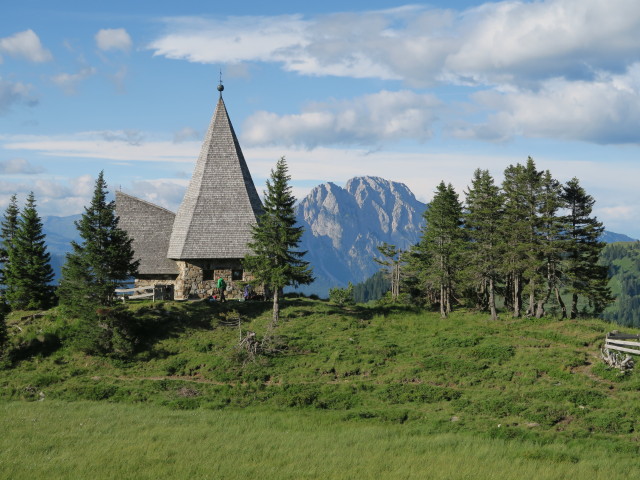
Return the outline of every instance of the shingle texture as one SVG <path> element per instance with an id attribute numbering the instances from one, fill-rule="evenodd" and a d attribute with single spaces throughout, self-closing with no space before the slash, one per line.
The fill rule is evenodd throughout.
<path id="1" fill-rule="evenodd" d="M 139 271 L 140 275 L 157 274 L 178 274 L 178 269 L 174 261 L 168 259 L 166 255 L 175 218 L 175 214 L 163 208 L 119 191 L 116 191 L 116 213 L 119 217 L 119 225 L 133 240 L 133 247 L 135 254 L 135 259 L 140 259 Z"/>
<path id="2" fill-rule="evenodd" d="M 220 97 L 202 146 L 191 180 L 182 203 L 175 218 L 166 257 L 179 260 L 215 258 L 243 258 L 249 251 L 247 244 L 252 238 L 251 226 L 255 224 L 258 216 L 262 213 L 262 205 L 227 113 L 222 97 Z"/>

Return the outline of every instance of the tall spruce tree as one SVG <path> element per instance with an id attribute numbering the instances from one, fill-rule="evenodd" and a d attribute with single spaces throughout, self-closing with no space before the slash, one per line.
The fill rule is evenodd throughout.
<path id="1" fill-rule="evenodd" d="M 506 277 L 507 285 L 505 303 L 511 307 L 513 316 L 518 318 L 521 314 L 523 307 L 523 296 L 527 285 L 530 299 L 528 309 L 528 314 L 533 314 L 536 294 L 542 262 L 540 254 L 538 231 L 540 220 L 539 214 L 542 172 L 537 171 L 534 160 L 529 156 L 526 165 L 510 165 L 504 172 L 504 180 L 502 185 L 505 201 L 502 229 L 504 236 L 504 244 L 503 271 Z"/>
<path id="2" fill-rule="evenodd" d="M 15 193 L 11 197 L 3 218 L 2 222 L 0 222 L 0 288 L 6 284 L 4 274 L 4 270 L 8 265 L 8 252 L 12 244 L 15 233 L 17 229 L 19 213 L 19 209 L 17 203 L 17 197 Z"/>
<path id="3" fill-rule="evenodd" d="M 567 238 L 567 246 L 565 256 L 566 268 L 565 266 L 566 285 L 571 294 L 570 318 L 576 318 L 578 314 L 578 299 L 580 295 L 586 297 L 591 303 L 595 313 L 600 313 L 605 306 L 611 301 L 611 294 L 607 286 L 608 278 L 607 267 L 599 264 L 598 260 L 601 252 L 605 245 L 600 239 L 604 229 L 603 224 L 591 215 L 595 200 L 580 185 L 578 179 L 574 177 L 564 185 L 562 197 L 565 202 L 568 212 L 564 219 Z"/>
<path id="4" fill-rule="evenodd" d="M 465 247 L 464 232 L 462 225 L 462 205 L 452 185 L 447 185 L 442 181 L 437 188 L 434 197 L 424 215 L 426 223 L 421 239 L 415 250 L 423 262 L 426 282 L 435 289 L 442 318 L 446 317 L 453 310 L 454 290 L 460 278 L 462 253 Z"/>
<path id="5" fill-rule="evenodd" d="M 54 273 L 50 263 L 50 255 L 47 251 L 42 223 L 36 209 L 36 202 L 33 192 L 31 192 L 17 222 L 17 226 L 8 248 L 8 263 L 4 271 L 4 280 L 6 284 L 6 290 L 5 297 L 12 309 L 38 309 L 51 307 L 53 301 L 53 290 L 50 284 L 53 280 Z"/>
<path id="6" fill-rule="evenodd" d="M 565 205 L 562 196 L 562 185 L 552 177 L 548 170 L 543 173 L 541 186 L 540 203 L 540 220 L 538 228 L 540 254 L 542 261 L 542 267 L 539 277 L 546 287 L 539 289 L 536 301 L 535 316 L 540 319 L 545 313 L 545 304 L 549 301 L 551 294 L 555 292 L 555 298 L 561 310 L 562 319 L 566 317 L 566 308 L 560 293 L 560 289 L 562 278 L 562 272 L 561 267 L 564 250 L 566 246 L 565 236 L 566 232 L 565 226 L 558 212 Z"/>
<path id="7" fill-rule="evenodd" d="M 295 201 L 289 181 L 288 169 L 284 156 L 277 161 L 275 170 L 271 170 L 270 180 L 266 182 L 267 189 L 264 199 L 264 212 L 258 220 L 258 224 L 253 228 L 253 238 L 249 245 L 254 254 L 245 255 L 244 268 L 251 272 L 257 281 L 270 289 L 273 294 L 273 312 L 271 328 L 276 326 L 279 320 L 280 296 L 283 287 L 313 283 L 313 276 L 309 263 L 302 259 L 307 252 L 297 250 L 304 228 L 296 226 L 296 219 L 294 209 Z"/>
<path id="8" fill-rule="evenodd" d="M 5 320 L 5 314 L 4 310 L 3 305 L 0 305 L 0 364 L 3 357 L 6 352 L 5 344 L 6 345 L 8 338 L 6 325 Z"/>
<path id="9" fill-rule="evenodd" d="M 81 317 L 95 320 L 96 309 L 101 306 L 109 306 L 113 304 L 116 289 L 136 275 L 139 262 L 133 260 L 132 240 L 118 225 L 118 218 L 115 214 L 115 201 L 107 201 L 108 190 L 102 170 L 97 179 L 90 207 L 85 207 L 85 212 L 75 224 L 81 239 L 81 243 L 71 242 L 72 252 L 67 254 L 66 262 L 62 269 L 62 279 L 58 290 L 61 304 L 71 313 Z"/>
<path id="10" fill-rule="evenodd" d="M 464 222 L 469 240 L 466 267 L 470 272 L 470 277 L 474 279 L 480 294 L 480 306 L 484 309 L 489 311 L 492 319 L 497 319 L 496 298 L 496 287 L 500 277 L 500 268 L 502 261 L 502 237 L 501 222 L 504 204 L 503 196 L 488 170 L 476 169 L 471 186 L 466 194 L 466 210 L 464 216 Z"/>

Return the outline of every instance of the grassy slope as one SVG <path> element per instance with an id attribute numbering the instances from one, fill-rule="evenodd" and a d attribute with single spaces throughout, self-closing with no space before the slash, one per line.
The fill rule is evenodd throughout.
<path id="1" fill-rule="evenodd" d="M 83 416 L 94 418 L 101 436 L 81 434 L 78 428 L 62 428 L 61 434 L 76 435 L 75 440 L 51 440 L 50 434 L 15 454 L 27 458 L 49 448 L 59 457 L 62 443 L 86 445 L 89 451 L 104 448 L 99 439 L 135 438 L 130 430 L 139 424 L 144 433 L 136 449 L 170 451 L 177 460 L 192 454 L 206 457 L 204 446 L 183 439 L 195 438 L 226 452 L 219 468 L 229 468 L 229 478 L 256 474 L 248 465 L 239 470 L 227 465 L 230 459 L 259 458 L 262 471 L 276 467 L 289 473 L 274 478 L 305 478 L 293 467 L 274 463 L 299 464 L 304 459 L 315 464 L 308 478 L 322 477 L 322 459 L 331 458 L 336 479 L 352 463 L 369 477 L 389 463 L 397 478 L 411 477 L 426 468 L 424 455 L 428 455 L 434 472 L 451 471 L 445 465 L 457 465 L 452 475 L 432 478 L 464 478 L 465 460 L 488 458 L 492 473 L 512 466 L 523 476 L 549 462 L 596 472 L 596 465 L 621 471 L 637 464 L 640 403 L 636 399 L 640 384 L 639 373 L 621 377 L 603 367 L 597 357 L 600 343 L 611 325 L 595 320 L 559 321 L 506 318 L 492 323 L 483 316 L 459 313 L 444 321 L 431 313 L 399 309 L 339 309 L 326 303 L 300 299 L 288 303 L 278 330 L 282 343 L 280 353 L 245 363 L 236 348 L 238 329 L 217 326 L 218 319 L 241 313 L 244 328 L 262 333 L 269 318 L 268 304 L 143 304 L 135 307 L 148 335 L 133 362 L 87 357 L 56 343 L 70 327 L 52 316 L 28 321 L 9 320 L 11 332 L 23 331 L 14 338 L 16 364 L 0 378 L 0 394 L 4 399 L 45 400 L 41 403 L 6 403 L 4 407 L 11 421 L 4 441 L 16 446 L 20 437 L 30 438 L 28 419 L 33 416 L 42 425 L 79 425 Z M 267 445 L 274 434 L 275 453 L 292 452 L 287 460 L 271 460 Z M 138 458 L 145 466 L 145 454 L 121 457 L 129 470 Z M 125 439 L 112 447 L 117 458 L 128 448 Z M 171 469 L 171 455 L 161 454 L 159 463 Z M 414 472 L 399 468 L 405 463 L 423 465 Z M 319 432 L 316 440 L 305 440 L 305 429 Z M 20 468 L 0 460 L 16 478 Z M 103 400 L 99 403 L 54 403 L 79 400 Z M 107 403 L 145 403 L 145 408 Z M 515 470 L 507 470 L 503 478 L 516 478 Z M 158 418 L 172 419 L 166 430 Z M 214 430 L 197 425 L 222 425 Z M 226 449 L 231 437 L 239 439 Z M 59 420 L 52 419 L 52 412 L 59 412 Z M 292 427 L 303 433 L 291 436 Z"/>

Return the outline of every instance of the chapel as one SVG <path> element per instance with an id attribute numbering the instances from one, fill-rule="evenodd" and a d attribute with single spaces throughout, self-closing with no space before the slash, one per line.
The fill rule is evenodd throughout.
<path id="1" fill-rule="evenodd" d="M 134 286 L 173 285 L 174 299 L 205 298 L 214 294 L 217 280 L 222 277 L 227 285 L 227 297 L 240 296 L 243 285 L 252 279 L 251 274 L 243 270 L 242 259 L 250 251 L 248 244 L 252 238 L 252 228 L 264 210 L 221 96 L 224 88 L 221 83 L 218 87 L 220 95 L 189 184 L 177 214 L 122 191 L 116 191 L 116 213 L 120 219 L 119 225 L 132 238 L 135 258 L 141 262 Z"/>

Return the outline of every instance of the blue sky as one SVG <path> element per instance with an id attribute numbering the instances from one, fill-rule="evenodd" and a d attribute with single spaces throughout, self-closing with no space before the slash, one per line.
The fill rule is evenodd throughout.
<path id="1" fill-rule="evenodd" d="M 505 167 L 533 157 L 540 169 L 548 169 L 562 183 L 575 176 L 596 200 L 596 213 L 610 230 L 640 238 L 640 161 L 640 4 L 635 0 L 548 0 L 533 2 L 436 1 L 428 3 L 404 3 L 379 0 L 340 2 L 232 2 L 26 1 L 4 8 L 0 21 L 0 209 L 15 192 L 22 202 L 30 190 L 35 192 L 41 215 L 79 214 L 89 200 L 97 173 L 103 169 L 112 191 L 119 188 L 175 211 L 180 202 L 216 102 L 219 71 L 223 72 L 225 102 L 259 191 L 278 157 L 286 155 L 298 199 L 319 183 L 331 181 L 341 185 L 354 176 L 373 175 L 407 184 L 421 201 L 429 201 L 439 181 L 451 182 L 462 195 L 476 168 L 488 168 L 500 183 Z"/>

